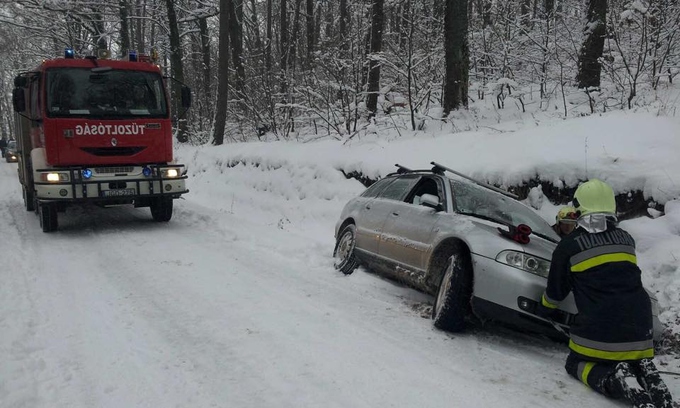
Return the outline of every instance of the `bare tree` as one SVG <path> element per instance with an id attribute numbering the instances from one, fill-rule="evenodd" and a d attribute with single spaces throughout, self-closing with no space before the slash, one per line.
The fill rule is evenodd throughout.
<path id="1" fill-rule="evenodd" d="M 467 107 L 468 103 L 468 78 L 469 52 L 467 35 L 468 31 L 467 10 L 468 4 L 467 0 L 446 0 L 444 39 L 445 58 L 446 70 L 444 86 L 443 105 L 444 116 L 448 116 L 451 110 L 457 109 L 462 106 Z"/>
<path id="2" fill-rule="evenodd" d="M 366 101 L 366 107 L 369 112 L 369 116 L 375 116 L 377 109 L 377 103 L 380 85 L 380 63 L 377 54 L 381 52 L 382 48 L 382 37 L 384 25 L 384 0 L 373 0 L 371 13 L 372 17 L 370 46 L 369 65 L 367 89 L 368 94 Z"/>
<path id="3" fill-rule="evenodd" d="M 228 89 L 229 85 L 228 81 L 229 57 L 229 12 L 231 0 L 220 0 L 219 25 L 218 68 L 218 80 L 217 103 L 215 114 L 214 131 L 212 145 L 222 145 L 224 142 L 224 135 L 226 123 L 228 102 Z"/>
<path id="4" fill-rule="evenodd" d="M 603 53 L 606 31 L 607 0 L 588 0 L 587 22 L 584 31 L 584 38 L 581 49 L 579 54 L 577 79 L 579 88 L 589 89 L 600 87 L 601 65 L 599 61 Z"/>
<path id="5" fill-rule="evenodd" d="M 124 55 L 130 48 L 130 39 L 129 16 L 129 6 L 127 0 L 119 0 L 120 30 L 120 38 L 119 40 L 121 52 Z"/>
<path id="6" fill-rule="evenodd" d="M 179 109 L 179 98 L 181 94 L 180 83 L 184 82 L 183 55 L 177 17 L 173 0 L 166 0 L 168 23 L 170 33 L 169 37 L 170 45 L 170 56 L 172 75 L 176 81 L 173 81 L 172 91 L 175 109 L 175 115 L 178 115 Z M 188 141 L 188 136 L 186 132 L 186 121 L 178 119 L 177 128 L 177 141 L 184 143 Z"/>

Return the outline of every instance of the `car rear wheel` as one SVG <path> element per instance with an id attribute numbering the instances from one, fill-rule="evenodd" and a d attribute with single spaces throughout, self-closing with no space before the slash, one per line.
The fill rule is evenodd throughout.
<path id="1" fill-rule="evenodd" d="M 333 254 L 334 258 L 334 265 L 335 269 L 347 275 L 351 274 L 357 268 L 358 264 L 355 256 L 356 232 L 356 226 L 353 224 L 348 224 L 342 231 L 338 237 Z"/>
<path id="2" fill-rule="evenodd" d="M 472 287 L 471 264 L 468 254 L 454 254 L 449 258 L 444 271 L 432 311 L 432 317 L 434 320 L 434 326 L 439 329 L 454 332 L 462 332 L 465 328 L 465 321 L 471 310 L 470 303 Z"/>

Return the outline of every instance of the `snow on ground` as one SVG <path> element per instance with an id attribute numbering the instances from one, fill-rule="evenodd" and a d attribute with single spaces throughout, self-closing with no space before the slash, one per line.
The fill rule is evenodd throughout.
<path id="1" fill-rule="evenodd" d="M 189 166 L 189 194 L 177 202 L 170 224 L 154 224 L 146 208 L 70 209 L 60 216 L 60 230 L 51 234 L 41 233 L 36 216 L 24 210 L 13 164 L 0 163 L 0 241 L 3 264 L 0 273 L 0 407 L 492 407 L 620 407 L 624 404 L 602 398 L 564 373 L 566 346 L 494 326 L 476 329 L 466 334 L 453 335 L 434 330 L 426 314 L 431 298 L 362 270 L 346 278 L 332 269 L 333 228 L 344 202 L 364 189 L 359 182 L 345 178 L 339 169 L 378 178 L 394 170 L 394 163 L 422 169 L 433 160 L 488 181 L 510 185 L 536 177 L 572 185 L 587 176 L 604 178 L 620 191 L 639 188 L 666 206 L 666 214 L 655 219 L 639 219 L 622 222 L 637 240 L 644 283 L 656 293 L 663 311 L 661 318 L 674 333 L 679 333 L 680 255 L 680 164 L 677 159 L 680 120 L 645 114 L 615 113 L 604 116 L 552 122 L 500 132 L 490 129 L 453 134 L 444 129 L 400 137 L 393 133 L 334 141 L 231 144 L 219 147 L 179 147 L 178 160 Z M 680 361 L 673 356 L 658 356 L 662 370 L 680 372 Z M 676 398 L 680 397 L 680 376 L 664 376 Z M 558 208 L 545 200 L 538 212 L 550 220 Z"/>

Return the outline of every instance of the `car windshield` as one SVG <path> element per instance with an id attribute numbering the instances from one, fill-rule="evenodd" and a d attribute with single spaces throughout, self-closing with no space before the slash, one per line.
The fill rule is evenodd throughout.
<path id="1" fill-rule="evenodd" d="M 99 68 L 57 68 L 47 71 L 46 89 L 47 93 L 47 116 L 52 117 L 82 117 L 105 118 L 136 117 L 167 117 L 167 109 L 163 82 L 161 76 L 157 73 L 141 71 L 107 69 L 107 67 Z"/>
<path id="2" fill-rule="evenodd" d="M 7 148 L 10 149 L 15 149 L 16 147 L 16 142 L 14 141 L 10 141 L 9 143 L 8 141 Z"/>
<path id="3" fill-rule="evenodd" d="M 453 192 L 455 212 L 491 220 L 503 224 L 516 226 L 520 224 L 527 224 L 535 234 L 556 242 L 559 238 L 552 228 L 545 220 L 529 207 L 511 198 L 483 187 L 471 183 L 450 179 Z"/>

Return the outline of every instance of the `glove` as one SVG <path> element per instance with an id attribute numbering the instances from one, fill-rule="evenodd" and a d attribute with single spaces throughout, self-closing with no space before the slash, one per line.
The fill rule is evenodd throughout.
<path id="1" fill-rule="evenodd" d="M 556 315 L 558 309 L 556 308 L 549 308 L 545 306 L 540 302 L 536 305 L 535 314 L 537 316 L 548 320 L 552 320 Z"/>

